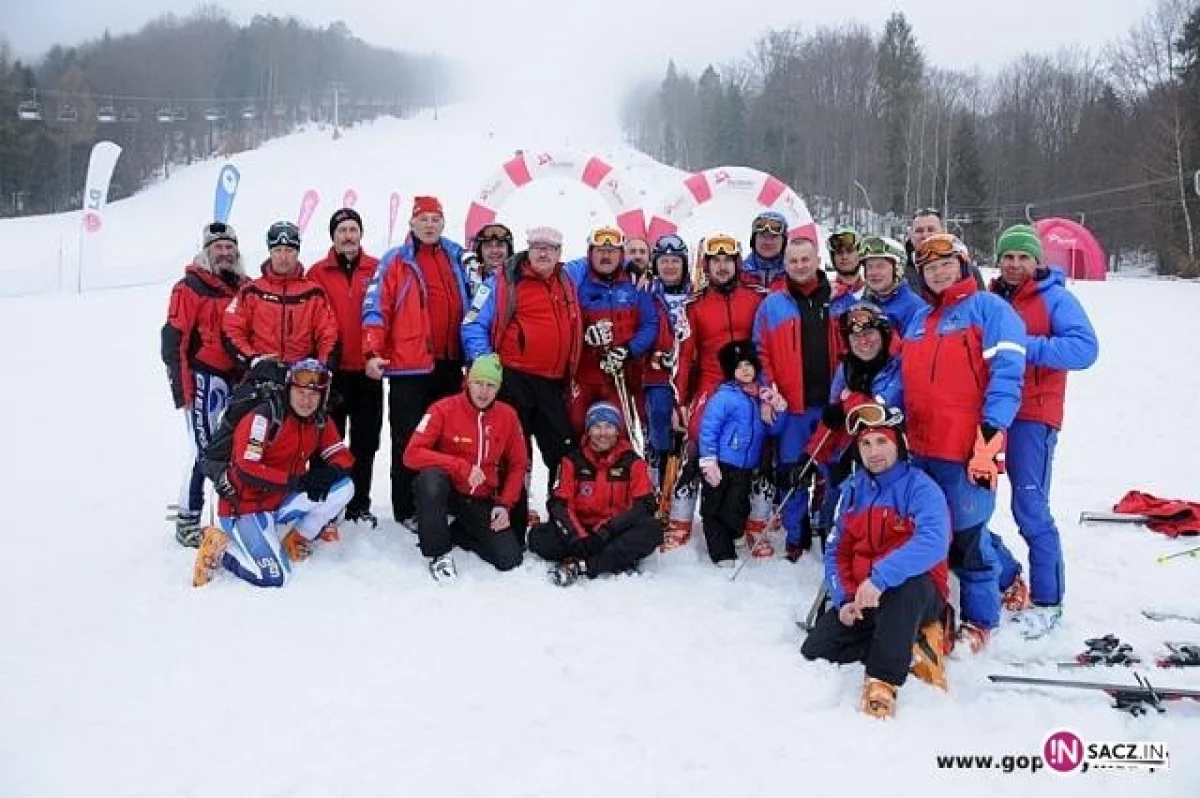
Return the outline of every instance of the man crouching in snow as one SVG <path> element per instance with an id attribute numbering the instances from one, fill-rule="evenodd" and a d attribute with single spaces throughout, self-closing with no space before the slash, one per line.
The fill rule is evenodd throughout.
<path id="1" fill-rule="evenodd" d="M 414 483 L 419 543 L 422 553 L 430 559 L 429 568 L 434 581 L 453 580 L 458 574 L 450 553 L 455 543 L 474 552 L 502 572 L 516 568 L 522 561 L 521 539 L 510 520 L 510 512 L 520 497 L 529 460 L 516 410 L 506 403 L 495 401 L 504 376 L 498 355 L 490 354 L 477 357 L 469 370 L 464 391 L 436 401 L 420 421 L 404 452 L 404 466 L 418 473 Z"/>
<path id="2" fill-rule="evenodd" d="M 194 563 L 193 584 L 198 587 L 211 581 L 214 571 L 221 567 L 257 587 L 282 587 L 290 575 L 292 562 L 307 558 L 311 544 L 347 505 L 355 490 L 349 474 L 354 460 L 342 442 L 337 426 L 326 419 L 325 408 L 331 380 L 331 372 L 316 359 L 305 359 L 288 368 L 286 402 L 265 401 L 245 414 L 236 424 L 231 437 L 214 439 L 205 457 L 210 463 L 222 459 L 229 465 L 216 481 L 221 529 L 206 528 Z M 293 527 L 285 536 L 281 535 L 280 526 Z"/>
<path id="3" fill-rule="evenodd" d="M 551 581 L 561 586 L 571 585 L 582 575 L 590 577 L 633 569 L 663 541 L 662 526 L 654 516 L 657 505 L 646 462 L 637 456 L 621 434 L 624 426 L 619 410 L 610 402 L 596 402 L 585 414 L 583 446 L 562 459 L 558 480 L 547 506 L 550 521 L 533 528 L 529 536 L 530 550 L 547 560 L 559 563 L 550 573 Z"/>
<path id="4" fill-rule="evenodd" d="M 858 468 L 843 487 L 839 514 L 826 556 L 826 574 L 834 607 L 821 616 L 800 649 L 806 659 L 825 659 L 838 663 L 865 662 L 866 672 L 861 709 L 872 716 L 883 718 L 894 716 L 897 689 L 904 684 L 910 668 L 920 679 L 946 689 L 943 659 L 945 632 L 941 621 L 948 593 L 947 557 L 950 541 L 950 519 L 945 497 L 932 479 L 909 463 L 900 411 L 867 402 L 847 411 L 846 428 L 853 437 Z"/>

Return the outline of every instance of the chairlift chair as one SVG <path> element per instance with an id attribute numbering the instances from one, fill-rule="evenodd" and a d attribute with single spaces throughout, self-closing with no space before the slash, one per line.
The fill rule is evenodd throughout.
<path id="1" fill-rule="evenodd" d="M 257 114 L 255 107 L 252 105 L 245 105 L 241 111 L 241 118 L 245 120 L 252 120 L 256 118 Z"/>
<path id="2" fill-rule="evenodd" d="M 111 123 L 116 121 L 117 117 L 116 111 L 113 105 L 109 104 L 106 104 L 99 107 L 97 111 L 97 121 L 101 123 Z"/>
<path id="3" fill-rule="evenodd" d="M 216 122 L 224 120 L 226 116 L 225 112 L 222 108 L 213 106 L 207 109 L 204 117 L 207 122 Z"/>
<path id="4" fill-rule="evenodd" d="M 35 100 L 27 100 L 19 102 L 18 109 L 18 118 L 23 121 L 38 121 L 42 120 L 42 111 L 41 104 Z"/>
<path id="5" fill-rule="evenodd" d="M 60 106 L 58 111 L 57 118 L 58 122 L 63 123 L 75 123 L 78 119 L 78 113 L 73 105 L 68 103 Z"/>
<path id="6" fill-rule="evenodd" d="M 120 119 L 122 123 L 131 124 L 137 124 L 140 120 L 140 113 L 137 108 L 130 107 L 125 109 L 121 112 Z"/>
<path id="7" fill-rule="evenodd" d="M 157 121 L 164 124 L 173 122 L 175 119 L 173 110 L 167 106 L 159 109 L 156 115 Z"/>
<path id="8" fill-rule="evenodd" d="M 188 113 L 186 109 L 182 107 L 177 107 L 172 110 L 172 121 L 177 122 L 185 122 L 188 118 Z"/>

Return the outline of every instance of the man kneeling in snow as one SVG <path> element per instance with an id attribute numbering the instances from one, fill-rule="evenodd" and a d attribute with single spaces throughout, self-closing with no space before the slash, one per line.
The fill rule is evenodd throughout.
<path id="1" fill-rule="evenodd" d="M 480 557 L 503 572 L 517 567 L 523 561 L 520 540 L 510 521 L 510 511 L 520 498 L 529 461 L 517 413 L 510 405 L 495 400 L 504 376 L 497 354 L 478 356 L 469 370 L 464 391 L 434 402 L 417 426 L 403 454 L 404 466 L 418 473 L 414 483 L 419 543 L 422 553 L 430 559 L 430 573 L 436 581 L 453 580 L 458 574 L 450 552 L 455 544 L 476 552 Z M 455 516 L 452 524 L 447 514 Z"/>
<path id="2" fill-rule="evenodd" d="M 655 517 L 656 501 L 646 462 L 637 456 L 621 434 L 624 427 L 619 409 L 610 402 L 597 402 L 587 410 L 584 425 L 585 439 L 581 448 L 563 458 L 553 495 L 546 504 L 551 521 L 533 527 L 529 536 L 530 551 L 559 564 L 549 573 L 553 582 L 561 586 L 572 585 L 582 574 L 590 577 L 633 569 L 663 541 L 662 526 Z"/>
<path id="3" fill-rule="evenodd" d="M 861 710 L 880 718 L 894 716 L 897 688 L 903 685 L 910 669 L 920 678 L 945 689 L 943 616 L 948 589 L 946 558 L 950 541 L 949 513 L 944 495 L 932 479 L 909 463 L 901 412 L 868 402 L 847 411 L 846 430 L 854 436 L 855 458 L 860 467 L 845 483 L 833 536 L 826 552 L 826 575 L 834 608 L 822 615 L 801 648 L 806 659 L 822 658 L 838 663 L 865 662 L 866 671 Z"/>
<path id="4" fill-rule="evenodd" d="M 325 410 L 332 373 L 316 359 L 305 359 L 287 369 L 285 398 L 267 400 L 245 413 L 232 429 L 232 435 L 218 434 L 206 451 L 206 461 L 217 469 L 224 465 L 223 474 L 214 470 L 221 528 L 206 527 L 194 563 L 193 584 L 198 587 L 211 581 L 214 571 L 221 567 L 257 587 L 282 587 L 290 575 L 292 563 L 308 556 L 311 542 L 320 536 L 328 540 L 336 539 L 336 527 L 325 530 L 351 500 L 355 488 L 349 474 L 354 462 L 335 424 L 327 420 Z M 285 536 L 281 535 L 280 526 L 293 527 Z"/>

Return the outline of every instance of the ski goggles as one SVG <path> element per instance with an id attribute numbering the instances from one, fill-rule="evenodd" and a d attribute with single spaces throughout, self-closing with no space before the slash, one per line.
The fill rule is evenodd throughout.
<path id="1" fill-rule="evenodd" d="M 300 250 L 300 236 L 298 228 L 293 223 L 275 223 L 267 232 L 267 248 L 271 249 L 282 246 Z"/>
<path id="2" fill-rule="evenodd" d="M 878 428 L 895 428 L 903 421 L 903 413 L 897 408 L 887 408 L 882 404 L 871 402 L 858 405 L 849 411 L 846 416 L 845 429 L 850 435 L 857 435 L 864 430 Z"/>
<path id="3" fill-rule="evenodd" d="M 939 209 L 933 208 L 923 208 L 917 210 L 913 213 L 911 218 L 914 219 L 926 216 L 934 216 L 940 220 L 943 219 L 942 213 Z"/>
<path id="4" fill-rule="evenodd" d="M 852 232 L 842 232 L 830 236 L 828 240 L 828 247 L 830 251 L 836 253 L 853 252 L 857 251 L 858 245 L 858 237 L 856 233 Z"/>
<path id="5" fill-rule="evenodd" d="M 864 333 L 869 330 L 879 330 L 888 325 L 887 320 L 877 312 L 865 307 L 855 307 L 844 314 L 843 328 L 851 335 Z"/>
<path id="6" fill-rule="evenodd" d="M 330 383 L 330 372 L 322 366 L 315 365 L 313 366 L 297 366 L 289 370 L 287 380 L 289 386 L 325 392 Z"/>
<path id="7" fill-rule="evenodd" d="M 687 252 L 687 248 L 685 242 L 677 235 L 673 234 L 669 234 L 660 237 L 655 244 L 654 249 L 654 255 L 669 255 L 686 256 Z"/>
<path id="8" fill-rule="evenodd" d="M 950 234 L 943 233 L 933 235 L 923 241 L 916 251 L 915 260 L 917 266 L 922 267 L 934 261 L 954 257 L 965 263 L 969 260 L 969 253 L 964 244 L 956 237 Z"/>
<path id="9" fill-rule="evenodd" d="M 882 238 L 877 236 L 868 236 L 861 241 L 858 248 L 859 260 L 870 258 L 885 258 L 897 263 L 901 260 L 900 254 Z"/>
<path id="10" fill-rule="evenodd" d="M 622 248 L 625 243 L 625 237 L 623 233 L 620 229 L 611 227 L 602 227 L 595 230 L 589 235 L 588 242 L 588 247 Z"/>
<path id="11" fill-rule="evenodd" d="M 719 255 L 733 256 L 735 257 L 741 255 L 741 249 L 739 240 L 731 235 L 723 234 L 718 234 L 705 239 L 703 247 L 703 254 L 707 257 L 711 257 Z"/>
<path id="12" fill-rule="evenodd" d="M 770 217 L 760 216 L 753 221 L 752 226 L 752 232 L 756 234 L 783 235 L 785 231 L 786 227 L 785 223 L 778 219 Z"/>
<path id="13" fill-rule="evenodd" d="M 475 240 L 482 243 L 491 242 L 498 242 L 511 245 L 514 239 L 511 231 L 503 225 L 497 224 L 489 224 L 480 229 L 476 235 Z"/>

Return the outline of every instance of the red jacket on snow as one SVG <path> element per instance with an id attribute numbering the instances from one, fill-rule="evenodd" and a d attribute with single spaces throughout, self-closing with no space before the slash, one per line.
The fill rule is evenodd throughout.
<path id="1" fill-rule="evenodd" d="M 265 405 L 243 416 L 235 429 L 227 474 L 237 493 L 236 505 L 221 497 L 219 511 L 222 516 L 243 515 L 260 511 L 273 511 L 279 508 L 290 494 L 288 486 L 289 478 L 306 474 L 311 458 L 318 457 L 330 465 L 349 472 L 353 465 L 353 457 L 344 445 L 336 425 L 329 420 L 319 423 L 313 418 L 302 419 L 289 409 L 285 410 L 281 421 L 273 423 Z"/>
<path id="2" fill-rule="evenodd" d="M 689 335 L 681 342 L 678 366 L 674 381 L 677 399 L 681 406 L 688 406 L 696 396 L 713 390 L 725 379 L 717 357 L 718 350 L 731 340 L 751 340 L 755 315 L 767 292 L 763 289 L 742 284 L 739 280 L 728 294 L 709 286 L 701 289 L 685 307 Z"/>
<path id="3" fill-rule="evenodd" d="M 363 357 L 367 361 L 376 356 L 386 360 L 385 373 L 389 376 L 424 374 L 433 371 L 434 357 L 429 315 L 427 311 L 428 298 L 422 273 L 394 249 L 383 257 L 369 283 L 362 310 L 363 337 L 362 342 Z"/>
<path id="4" fill-rule="evenodd" d="M 340 359 L 338 369 L 344 371 L 363 371 L 365 367 L 362 342 L 362 306 L 367 287 L 378 265 L 377 259 L 361 251 L 349 274 L 340 264 L 336 252 L 332 247 L 326 257 L 309 267 L 306 277 L 324 290 L 338 327 Z"/>
<path id="5" fill-rule="evenodd" d="M 268 268 L 263 276 L 242 287 L 237 296 L 227 307 L 223 323 L 223 336 L 227 350 L 246 366 L 256 357 L 269 354 L 276 355 L 290 364 L 312 356 L 329 366 L 337 350 L 338 324 L 325 294 L 320 286 L 302 276 L 302 267 L 298 266 L 296 272 L 286 275 L 277 275 Z"/>
<path id="6" fill-rule="evenodd" d="M 561 462 L 558 480 L 553 497 L 564 502 L 579 532 L 585 536 L 592 533 L 597 527 L 630 510 L 636 501 L 654 496 L 646 463 L 636 455 L 627 441 L 621 440 L 613 449 L 602 455 L 593 450 L 589 442 L 567 456 Z"/>
<path id="7" fill-rule="evenodd" d="M 222 339 L 222 323 L 225 310 L 247 278 L 239 274 L 233 283 L 227 282 L 204 266 L 194 262 L 185 269 L 185 277 L 176 283 L 171 293 L 167 320 L 161 332 L 161 355 L 167 369 L 176 408 L 192 403 L 194 388 L 192 369 L 196 367 L 223 377 L 232 384 L 242 368 L 225 348 Z"/>
<path id="8" fill-rule="evenodd" d="M 471 497 L 492 500 L 510 511 L 520 498 L 528 463 L 528 457 L 520 424 L 514 408 L 498 400 L 485 410 L 476 409 L 465 391 L 439 400 L 432 404 L 417 426 L 403 455 L 404 466 L 415 471 L 436 467 L 446 472 L 456 492 Z M 485 482 L 473 490 L 468 483 L 472 466 L 478 466 L 485 475 Z"/>
<path id="9" fill-rule="evenodd" d="M 509 279 L 509 267 L 497 273 L 494 280 L 492 331 L 491 339 L 504 367 L 549 379 L 561 379 L 573 376 L 577 369 L 582 346 L 582 314 L 576 289 L 560 264 L 548 278 L 541 278 L 525 260 L 517 268 L 516 279 Z"/>

